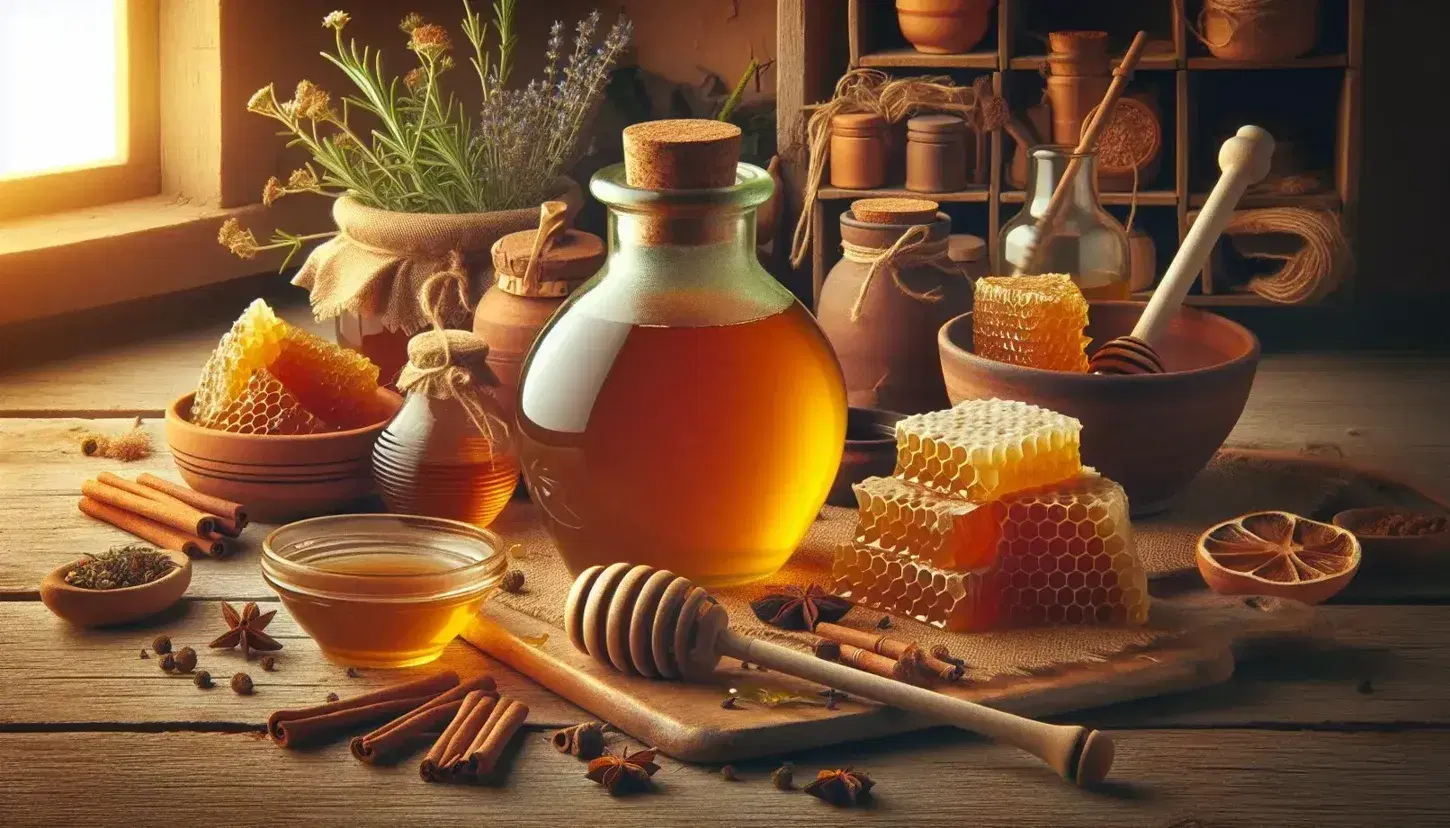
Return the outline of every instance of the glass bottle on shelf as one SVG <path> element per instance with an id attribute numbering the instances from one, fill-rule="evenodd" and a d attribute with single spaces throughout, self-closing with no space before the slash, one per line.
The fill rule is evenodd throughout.
<path id="1" fill-rule="evenodd" d="M 677 120 L 641 123 L 624 130 L 625 163 L 603 169 L 591 180 L 591 192 L 609 207 L 608 255 L 600 273 L 574 293 L 541 333 L 524 366 L 517 405 L 524 477 L 570 572 L 622 561 L 665 568 L 710 587 L 755 581 L 771 576 L 786 562 L 818 514 L 833 480 L 845 445 L 846 403 L 842 374 L 831 347 L 809 312 L 759 265 L 755 252 L 755 209 L 772 197 L 773 181 L 764 170 L 738 162 L 740 129 L 717 121 Z"/>
<path id="2" fill-rule="evenodd" d="M 373 476 L 389 512 L 447 518 L 487 528 L 507 505 L 517 485 L 519 466 L 514 432 L 488 388 L 496 384 L 485 361 L 489 348 L 469 331 L 431 330 L 415 335 L 408 343 L 408 364 L 402 369 L 398 386 L 407 395 L 401 408 L 378 438 L 373 451 Z"/>
<path id="3" fill-rule="evenodd" d="M 1122 224 L 1100 206 L 1096 181 L 1095 158 L 1090 153 L 1084 156 L 1068 197 L 1048 238 L 1040 242 L 1047 246 L 1038 253 L 1035 267 L 1028 271 L 1026 261 L 1032 247 L 1039 243 L 1037 222 L 1046 211 L 1059 181 L 1074 155 L 1072 147 L 1042 146 L 1032 149 L 1030 174 L 1023 209 L 1004 225 L 1000 233 L 998 261 L 1004 275 L 1027 273 L 1068 273 L 1088 299 L 1128 299 L 1130 295 L 1130 264 L 1128 235 Z"/>

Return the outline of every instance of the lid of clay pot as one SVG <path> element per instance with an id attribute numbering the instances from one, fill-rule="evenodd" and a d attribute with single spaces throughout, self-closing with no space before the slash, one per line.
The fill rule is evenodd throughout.
<path id="1" fill-rule="evenodd" d="M 874 113 L 846 113 L 835 115 L 831 120 L 831 129 L 834 134 L 857 136 L 866 136 L 873 135 L 885 129 L 887 124 L 884 118 Z"/>
<path id="2" fill-rule="evenodd" d="M 961 117 L 945 114 L 931 114 L 913 117 L 906 121 L 909 133 L 940 134 L 948 134 L 966 131 L 966 123 Z"/>
<path id="3" fill-rule="evenodd" d="M 1107 32 L 1090 30 L 1067 30 L 1048 33 L 1049 51 L 1061 53 L 1079 53 L 1087 56 L 1106 55 L 1108 43 Z"/>
<path id="4" fill-rule="evenodd" d="M 492 247 L 492 257 L 500 288 L 516 295 L 551 296 L 563 296 L 598 272 L 607 254 L 603 241 L 593 234 L 571 229 L 559 234 L 543 253 L 539 265 L 539 284 L 535 290 L 524 290 L 521 284 L 528 266 L 538 230 L 533 229 L 507 234 Z"/>
<path id="5" fill-rule="evenodd" d="M 879 198 L 859 199 L 851 203 L 851 214 L 857 221 L 874 224 L 897 225 L 930 223 L 935 221 L 939 206 L 935 201 L 925 199 L 899 198 Z"/>
<path id="6" fill-rule="evenodd" d="M 735 182 L 743 130 L 734 124 L 708 119 L 667 119 L 638 123 L 625 128 L 622 133 L 627 184 L 632 187 L 661 190 L 698 189 L 714 189 L 732 186 Z"/>
<path id="7" fill-rule="evenodd" d="M 979 261 L 985 257 L 986 248 L 984 239 L 970 234 L 954 234 L 948 237 L 948 256 L 953 262 L 963 263 Z"/>

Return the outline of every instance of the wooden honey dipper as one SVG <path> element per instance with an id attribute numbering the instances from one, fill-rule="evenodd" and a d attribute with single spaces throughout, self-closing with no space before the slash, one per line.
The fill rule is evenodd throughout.
<path id="1" fill-rule="evenodd" d="M 1115 755 L 1109 735 L 1079 726 L 1046 724 L 854 669 L 787 648 L 737 634 L 729 629 L 727 612 L 705 590 L 684 577 L 648 566 L 619 563 L 588 568 L 576 578 L 565 606 L 565 629 L 575 648 L 626 674 L 657 678 L 705 679 L 711 675 L 722 656 L 729 656 L 958 726 L 1033 754 L 1078 786 L 1091 786 L 1105 779 Z"/>
<path id="2" fill-rule="evenodd" d="M 1165 368 L 1156 350 L 1157 346 L 1246 190 L 1268 174 L 1274 149 L 1273 138 L 1259 126 L 1245 125 L 1223 144 L 1218 155 L 1221 176 L 1218 180 L 1130 335 L 1116 338 L 1105 343 L 1090 357 L 1089 370 L 1099 374 L 1144 374 L 1165 373 Z"/>

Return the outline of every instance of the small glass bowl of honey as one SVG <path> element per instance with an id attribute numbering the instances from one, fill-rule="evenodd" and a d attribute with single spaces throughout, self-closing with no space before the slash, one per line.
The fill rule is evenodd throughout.
<path id="1" fill-rule="evenodd" d="M 278 528 L 263 541 L 262 574 L 294 619 L 332 661 L 355 667 L 394 668 L 425 664 L 438 658 L 447 644 L 462 631 L 500 581 L 508 565 L 505 544 L 496 533 L 461 522 L 439 518 L 384 514 L 327 516 L 299 521 Z"/>

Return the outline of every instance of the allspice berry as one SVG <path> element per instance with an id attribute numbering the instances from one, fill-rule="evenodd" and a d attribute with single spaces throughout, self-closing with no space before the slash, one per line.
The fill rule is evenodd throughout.
<path id="1" fill-rule="evenodd" d="M 504 591 L 515 594 L 522 592 L 525 581 L 525 575 L 521 570 L 513 569 L 509 569 L 504 575 L 501 582 L 501 586 Z"/>
<path id="2" fill-rule="evenodd" d="M 275 656 L 267 655 L 261 658 L 260 663 L 263 670 L 269 672 L 275 671 L 276 665 Z"/>
<path id="3" fill-rule="evenodd" d="M 193 680 L 196 687 L 203 689 L 210 689 L 213 685 L 212 678 L 209 672 L 205 670 L 201 670 L 196 673 Z"/>
<path id="4" fill-rule="evenodd" d="M 168 636 L 164 635 L 159 635 L 153 639 L 152 646 L 152 650 L 158 654 L 163 655 L 171 652 L 172 648 L 172 643 Z"/>
<path id="5" fill-rule="evenodd" d="M 176 668 L 175 656 L 169 653 L 162 657 L 159 663 L 159 668 L 165 672 L 171 672 Z"/>
<path id="6" fill-rule="evenodd" d="M 784 791 L 792 790 L 794 788 L 793 781 L 793 770 L 789 764 L 781 766 L 771 773 L 771 781 L 775 788 Z"/>
<path id="7" fill-rule="evenodd" d="M 253 682 L 250 676 L 245 673 L 236 673 L 231 680 L 231 689 L 236 693 L 240 695 L 250 695 L 253 690 Z"/>
<path id="8" fill-rule="evenodd" d="M 734 766 L 729 764 L 722 766 L 720 771 L 722 779 L 726 781 L 739 781 Z"/>
<path id="9" fill-rule="evenodd" d="M 334 692 L 329 692 L 326 697 L 326 702 L 331 703 L 341 700 L 338 694 Z"/>
<path id="10" fill-rule="evenodd" d="M 185 647 L 175 654 L 174 660 L 177 671 L 184 673 L 189 673 L 194 670 L 197 664 L 197 655 L 193 648 Z"/>

